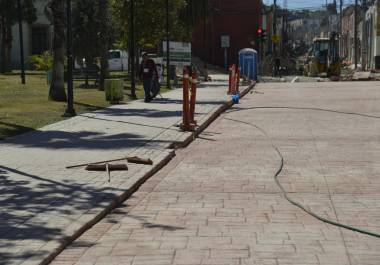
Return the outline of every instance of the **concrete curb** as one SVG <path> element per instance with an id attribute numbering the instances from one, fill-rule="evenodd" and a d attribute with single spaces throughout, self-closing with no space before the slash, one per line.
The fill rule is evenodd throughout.
<path id="1" fill-rule="evenodd" d="M 110 212 L 127 199 L 135 192 L 136 192 L 141 185 L 148 179 L 156 173 L 161 169 L 175 157 L 175 151 L 173 150 L 168 151 L 166 155 L 146 173 L 140 178 L 127 190 L 117 197 L 107 206 L 98 214 L 89 221 L 85 223 L 71 236 L 63 239 L 60 246 L 57 246 L 56 250 L 53 252 L 41 262 L 39 264 L 43 265 L 48 264 L 66 248 L 70 244 L 78 238 L 87 230 L 97 223 L 102 219 Z"/>
<path id="2" fill-rule="evenodd" d="M 226 110 L 230 108 L 234 105 L 231 99 L 220 106 L 216 108 L 204 117 L 200 123 L 200 126 L 196 128 L 195 132 L 190 132 L 184 133 L 183 137 L 182 137 L 171 144 L 166 154 L 157 161 L 154 161 L 155 163 L 153 167 L 147 172 L 137 178 L 130 188 L 126 189 L 123 193 L 119 195 L 92 218 L 88 220 L 79 221 L 74 224 L 73 235 L 64 238 L 58 242 L 50 242 L 55 245 L 49 245 L 49 249 L 54 248 L 56 249 L 41 261 L 34 262 L 30 260 L 22 264 L 36 264 L 45 265 L 51 262 L 69 245 L 82 235 L 87 230 L 104 218 L 109 213 L 119 205 L 130 197 L 134 193 L 137 191 L 142 184 L 169 163 L 175 155 L 175 149 L 186 147 L 214 121 Z M 241 99 L 250 91 L 251 91 L 255 84 L 252 84 L 244 89 L 241 93 Z"/>
<path id="3" fill-rule="evenodd" d="M 218 108 L 215 112 L 211 113 L 205 122 L 200 125 L 201 126 L 197 128 L 196 132 L 196 136 L 197 136 L 202 132 L 216 119 L 224 112 L 228 109 L 232 107 L 234 104 L 232 100 L 230 100 L 223 105 Z M 241 99 L 242 98 L 248 93 L 252 90 L 255 84 L 253 84 L 244 89 L 240 94 Z"/>
<path id="4" fill-rule="evenodd" d="M 228 109 L 232 107 L 234 104 L 232 100 L 230 100 L 218 107 L 213 111 L 206 115 L 206 117 L 201 121 L 200 126 L 196 128 L 195 132 L 192 133 L 190 132 L 182 139 L 173 143 L 173 144 L 169 147 L 174 149 L 183 148 L 187 146 L 200 134 L 214 121 L 224 112 Z M 250 85 L 246 88 L 240 93 L 242 99 L 247 93 L 248 93 L 252 90 L 256 83 L 252 83 L 254 84 Z"/>

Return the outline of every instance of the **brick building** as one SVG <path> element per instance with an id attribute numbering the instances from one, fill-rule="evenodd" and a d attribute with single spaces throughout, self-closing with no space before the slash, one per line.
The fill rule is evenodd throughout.
<path id="1" fill-rule="evenodd" d="M 211 0 L 210 3 L 211 12 L 210 17 L 207 22 L 201 21 L 198 24 L 193 35 L 193 54 L 201 58 L 209 63 L 221 66 L 224 65 L 225 50 L 222 46 L 222 36 L 228 36 L 230 45 L 227 49 L 227 59 L 228 64 L 237 63 L 239 50 L 246 48 L 253 48 L 258 49 L 257 30 L 258 26 L 261 25 L 261 0 Z"/>

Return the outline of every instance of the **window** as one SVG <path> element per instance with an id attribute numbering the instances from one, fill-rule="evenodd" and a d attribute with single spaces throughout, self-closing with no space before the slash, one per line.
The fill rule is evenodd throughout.
<path id="1" fill-rule="evenodd" d="M 121 57 L 121 55 L 119 51 L 110 51 L 108 54 L 108 59 L 120 59 Z"/>

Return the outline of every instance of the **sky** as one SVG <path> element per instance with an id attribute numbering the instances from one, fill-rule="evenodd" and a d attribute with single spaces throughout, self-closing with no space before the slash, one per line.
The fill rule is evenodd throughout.
<path id="1" fill-rule="evenodd" d="M 290 9 L 303 9 L 301 8 L 310 9 L 317 9 L 322 8 L 322 6 L 326 4 L 326 0 L 277 0 L 277 4 L 281 6 L 282 7 L 284 6 L 284 2 L 287 1 L 288 7 Z M 273 4 L 274 1 L 272 0 L 264 0 L 264 3 L 268 5 Z"/>
<path id="2" fill-rule="evenodd" d="M 305 9 L 312 10 L 319 9 L 323 8 L 326 4 L 326 0 L 281 0 L 277 0 L 277 3 L 281 6 L 287 1 L 288 5 L 288 9 Z M 354 2 L 354 0 L 343 0 L 344 6 Z M 273 4 L 273 0 L 263 0 L 265 4 Z M 327 0 L 328 3 L 332 3 L 334 1 L 332 0 Z M 340 0 L 336 0 L 339 7 L 339 4 Z"/>

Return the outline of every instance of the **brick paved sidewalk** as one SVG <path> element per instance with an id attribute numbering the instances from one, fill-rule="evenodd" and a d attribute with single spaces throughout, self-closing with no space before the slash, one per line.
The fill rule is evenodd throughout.
<path id="1" fill-rule="evenodd" d="M 380 240 L 323 223 L 310 216 L 286 201 L 275 184 L 273 177 L 279 165 L 279 159 L 270 142 L 257 128 L 227 119 L 234 119 L 253 124 L 265 130 L 284 155 L 285 166 L 279 180 L 290 193 L 291 197 L 322 216 L 354 226 L 380 233 L 380 180 L 380 150 L 379 146 L 380 116 L 380 91 L 377 83 L 316 83 L 312 84 L 259 84 L 257 93 L 244 98 L 238 107 L 247 110 L 225 114 L 215 122 L 194 142 L 188 148 L 178 151 L 176 157 L 162 170 L 146 182 L 131 198 L 83 235 L 56 258 L 52 265 L 82 264 L 111 265 L 199 264 L 240 265 L 378 265 L 380 260 Z"/>
<path id="2" fill-rule="evenodd" d="M 164 94 L 164 99 L 158 99 L 148 104 L 140 100 L 124 105 L 118 105 L 102 110 L 77 116 L 71 119 L 47 126 L 37 131 L 14 137 L 0 143 L 0 264 L 37 264 L 59 249 L 62 244 L 79 232 L 95 218 L 114 205 L 117 199 L 126 195 L 135 184 L 170 160 L 173 154 L 168 148 L 175 143 L 183 143 L 192 137 L 192 133 L 183 133 L 175 126 L 181 119 L 181 107 L 182 90 L 177 90 Z M 196 118 L 200 125 L 205 124 L 229 99 L 226 94 L 227 82 L 218 81 L 198 89 L 198 103 L 196 109 Z M 87 172 L 82 168 L 68 170 L 64 167 L 71 165 L 120 158 L 128 155 L 138 155 L 151 158 L 154 162 L 154 167 L 129 164 L 129 172 L 112 172 L 111 182 L 109 184 L 105 172 Z"/>

